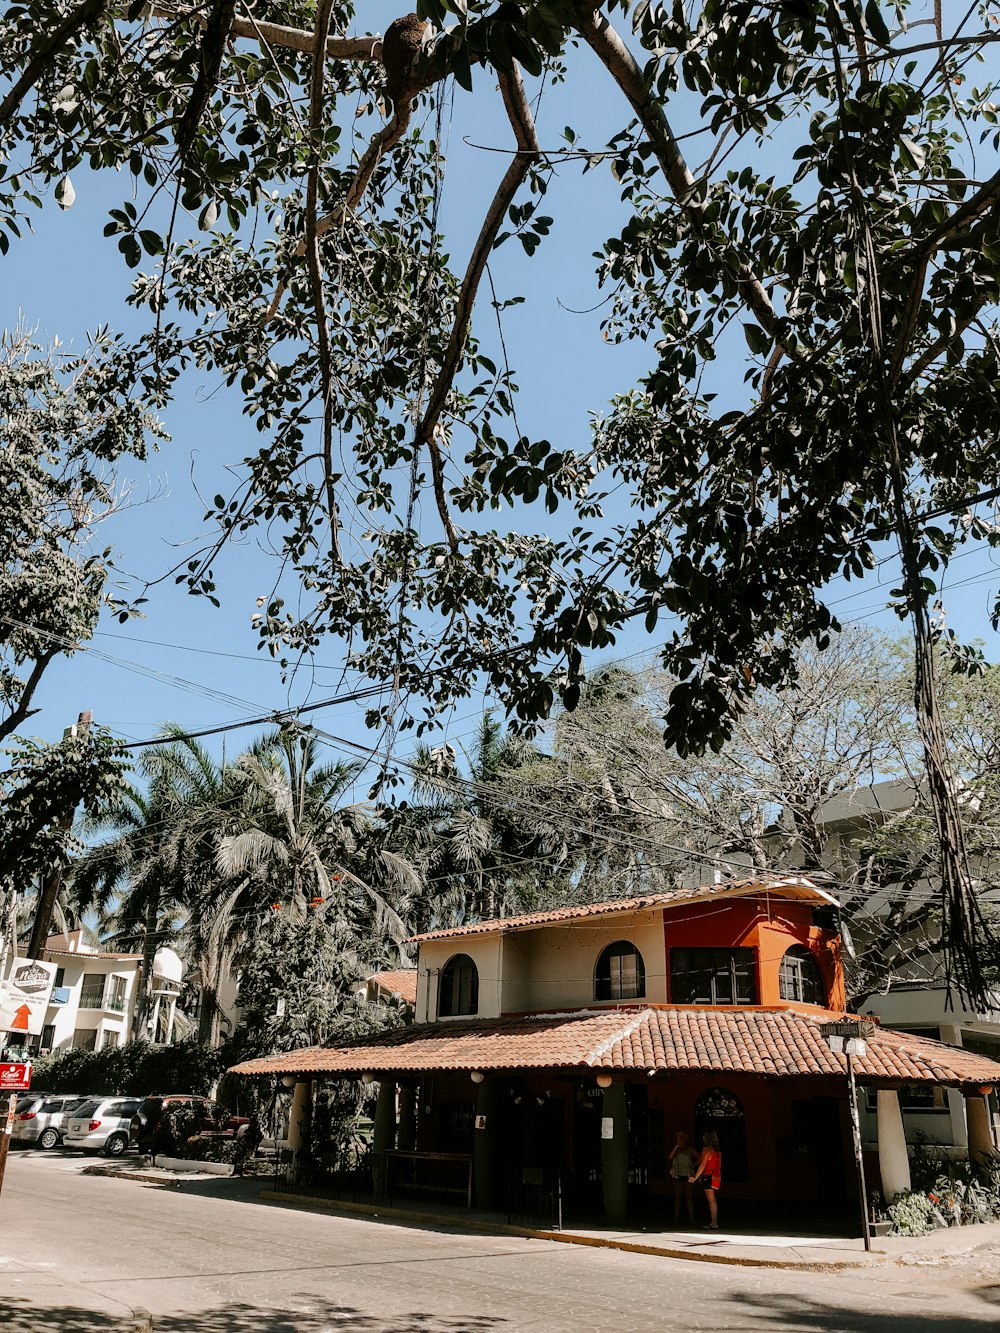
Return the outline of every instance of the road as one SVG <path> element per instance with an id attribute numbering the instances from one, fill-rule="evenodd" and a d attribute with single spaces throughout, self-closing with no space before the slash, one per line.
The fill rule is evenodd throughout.
<path id="1" fill-rule="evenodd" d="M 411 1227 L 259 1202 L 254 1181 L 211 1181 L 177 1191 L 126 1180 L 82 1176 L 80 1159 L 67 1155 L 14 1152 L 0 1202 L 0 1329 L 30 1333 L 120 1333 L 131 1308 L 144 1307 L 154 1313 L 156 1333 L 481 1333 L 579 1333 L 583 1330 L 793 1330 L 797 1333 L 961 1333 L 997 1326 L 1000 1311 L 1000 1254 L 976 1252 L 949 1265 L 822 1273 L 728 1267 L 543 1242 Z"/>

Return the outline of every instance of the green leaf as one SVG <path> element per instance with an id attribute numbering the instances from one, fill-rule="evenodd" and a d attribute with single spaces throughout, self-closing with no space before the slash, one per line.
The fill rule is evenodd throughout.
<path id="1" fill-rule="evenodd" d="M 878 0 L 868 0 L 865 11 L 865 20 L 867 28 L 877 42 L 885 46 L 890 45 L 891 35 L 883 17 Z"/>
<path id="2" fill-rule="evenodd" d="M 56 187 L 54 194 L 55 199 L 60 208 L 66 211 L 71 208 L 76 199 L 76 191 L 68 174 L 61 179 Z"/>
<path id="3" fill-rule="evenodd" d="M 744 335 L 751 352 L 757 355 L 765 355 L 771 347 L 771 340 L 767 333 L 756 324 L 743 324 Z"/>

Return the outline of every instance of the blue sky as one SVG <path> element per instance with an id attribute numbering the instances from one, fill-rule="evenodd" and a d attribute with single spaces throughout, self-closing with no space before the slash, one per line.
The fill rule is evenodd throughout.
<path id="1" fill-rule="evenodd" d="M 107 616 L 90 650 L 52 665 L 36 700 L 43 710 L 26 729 L 52 739 L 86 706 L 113 732 L 129 739 L 148 738 L 166 718 L 197 728 L 313 701 L 336 692 L 342 681 L 342 646 L 332 639 L 283 686 L 278 666 L 257 648 L 250 620 L 258 598 L 271 592 L 275 562 L 252 543 L 231 550 L 217 568 L 221 610 L 179 591 L 169 578 L 151 588 L 145 619 L 122 626 Z M 606 165 L 584 175 L 575 163 L 561 168 L 540 210 L 556 218 L 552 234 L 530 261 L 515 244 L 497 252 L 492 267 L 499 299 L 522 294 L 530 299 L 504 313 L 504 335 L 522 390 L 518 411 L 526 432 L 564 444 L 584 444 L 591 412 L 601 412 L 614 393 L 632 386 L 652 353 L 642 344 L 612 347 L 599 337 L 600 312 L 572 314 L 600 302 L 592 254 L 615 229 L 620 210 L 615 183 Z M 141 580 L 161 578 L 201 530 L 206 498 L 226 488 L 224 467 L 256 449 L 258 437 L 241 415 L 239 402 L 207 374 L 189 375 L 165 420 L 173 440 L 132 475 L 130 505 L 104 525 L 100 538 L 118 549 L 122 566 Z M 124 303 L 131 277 L 113 243 L 101 236 L 107 210 L 126 196 L 128 177 L 74 173 L 77 202 L 66 214 L 49 198 L 30 235 L 3 261 L 5 282 L 4 323 L 37 326 L 39 337 L 79 346 L 86 332 L 104 323 L 129 335 L 140 327 Z M 506 161 L 511 137 L 499 100 L 480 71 L 473 98 L 456 88 L 442 203 L 442 225 L 455 265 L 460 268 Z M 572 124 L 582 143 L 597 149 L 629 120 L 626 109 L 586 51 L 572 57 L 574 79 L 543 94 L 537 120 L 542 147 L 560 147 L 563 125 Z M 998 575 L 987 547 L 964 552 L 948 574 L 948 622 L 965 638 L 984 638 L 988 656 L 997 656 L 988 614 Z M 899 625 L 883 604 L 899 567 L 892 559 L 861 585 L 845 585 L 830 594 L 843 620 Z M 365 740 L 361 706 L 326 709 L 316 720 L 332 733 Z M 655 645 L 637 622 L 604 657 L 641 662 Z M 741 393 L 745 362 L 723 356 L 712 374 L 722 395 Z M 448 723 L 452 738 L 472 731 L 481 704 L 473 700 Z M 488 310 L 479 312 L 477 327 L 488 349 L 497 341 Z M 367 5 L 373 23 L 392 17 L 395 6 Z M 234 749 L 250 732 L 238 732 L 227 744 Z"/>

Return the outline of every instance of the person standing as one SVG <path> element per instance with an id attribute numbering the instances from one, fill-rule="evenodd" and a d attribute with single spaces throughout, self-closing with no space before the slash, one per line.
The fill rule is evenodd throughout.
<path id="1" fill-rule="evenodd" d="M 721 1172 L 722 1160 L 717 1133 L 713 1131 L 706 1131 L 703 1136 L 703 1147 L 696 1170 L 690 1178 L 691 1185 L 700 1180 L 704 1191 L 710 1214 L 709 1229 L 718 1230 L 717 1193 L 721 1186 Z"/>
<path id="2" fill-rule="evenodd" d="M 691 1178 L 694 1167 L 694 1154 L 689 1145 L 687 1132 L 679 1129 L 675 1136 L 675 1143 L 669 1155 L 670 1173 L 674 1186 L 674 1224 L 681 1222 L 682 1199 L 686 1200 L 686 1205 L 689 1223 L 694 1223 L 693 1191 Z"/>

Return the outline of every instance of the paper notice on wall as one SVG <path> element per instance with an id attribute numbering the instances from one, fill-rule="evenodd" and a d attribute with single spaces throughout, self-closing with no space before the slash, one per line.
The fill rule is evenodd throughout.
<path id="1" fill-rule="evenodd" d="M 612 1140 L 614 1137 L 614 1121 L 613 1117 L 602 1117 L 601 1126 L 601 1137 L 605 1140 Z"/>
<path id="2" fill-rule="evenodd" d="M 0 983 L 0 1032 L 6 1031 L 13 1035 L 41 1035 L 57 968 L 54 964 L 16 957 L 9 977 Z"/>

